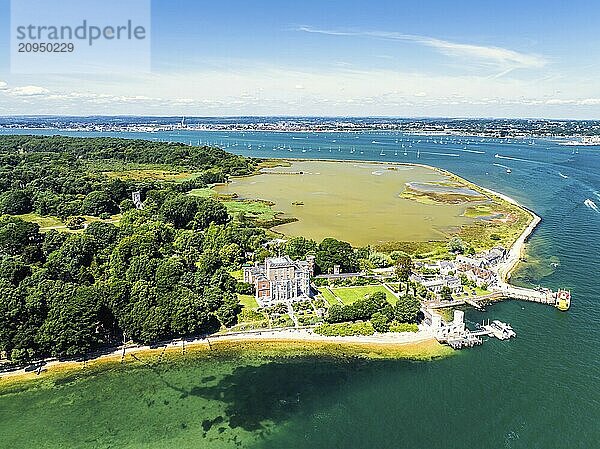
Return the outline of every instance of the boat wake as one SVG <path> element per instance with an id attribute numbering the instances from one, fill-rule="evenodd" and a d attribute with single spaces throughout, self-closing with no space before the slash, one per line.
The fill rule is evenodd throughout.
<path id="1" fill-rule="evenodd" d="M 492 165 L 499 167 L 509 170 L 511 168 L 509 167 L 501 164 L 495 163 Z"/>
<path id="2" fill-rule="evenodd" d="M 457 149 L 454 151 L 459 151 L 464 152 L 478 154 L 486 154 L 486 152 L 484 151 L 465 149 L 467 148 L 463 149 Z"/>
<path id="3" fill-rule="evenodd" d="M 545 163 L 544 162 L 526 159 L 514 157 L 506 156 L 498 155 L 500 154 L 495 154 L 495 158 L 518 161 L 530 163 L 541 164 Z"/>
<path id="4" fill-rule="evenodd" d="M 598 213 L 600 213 L 600 210 L 594 201 L 590 199 L 586 199 L 584 202 L 585 205 L 589 208 L 593 210 Z"/>
<path id="5" fill-rule="evenodd" d="M 558 173 L 561 178 L 567 179 L 570 177 L 566 175 L 565 175 L 560 172 L 558 172 Z"/>
<path id="6" fill-rule="evenodd" d="M 443 156 L 456 157 L 460 157 L 460 154 L 452 153 L 446 153 L 432 152 L 423 151 L 419 152 L 422 154 L 426 154 Z"/>

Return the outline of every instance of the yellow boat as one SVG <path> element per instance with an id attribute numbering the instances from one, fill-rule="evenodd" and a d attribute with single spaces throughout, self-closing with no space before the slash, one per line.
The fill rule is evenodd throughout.
<path id="1" fill-rule="evenodd" d="M 569 310 L 571 302 L 571 295 L 570 291 L 564 290 L 559 290 L 556 294 L 556 300 L 555 305 L 558 309 L 562 311 L 566 311 Z"/>

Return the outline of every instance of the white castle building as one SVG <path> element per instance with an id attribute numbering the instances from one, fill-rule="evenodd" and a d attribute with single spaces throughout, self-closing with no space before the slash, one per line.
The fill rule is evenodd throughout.
<path id="1" fill-rule="evenodd" d="M 244 281 L 255 286 L 255 297 L 260 307 L 267 307 L 279 303 L 289 303 L 304 300 L 310 298 L 310 277 L 313 273 L 314 267 L 314 257 L 309 256 L 306 261 L 294 261 L 288 256 L 267 258 L 262 265 L 256 264 L 252 266 L 244 267 Z"/>

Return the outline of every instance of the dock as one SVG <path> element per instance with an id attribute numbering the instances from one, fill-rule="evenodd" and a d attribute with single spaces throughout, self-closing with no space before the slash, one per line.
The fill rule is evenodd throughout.
<path id="1" fill-rule="evenodd" d="M 559 290 L 555 292 L 547 288 L 531 289 L 513 286 L 506 283 L 500 283 L 492 286 L 492 290 L 503 298 L 510 299 L 515 299 L 525 301 L 534 302 L 547 305 L 556 306 L 561 295 L 567 295 L 570 302 L 570 292 L 563 290 Z"/>
<path id="2" fill-rule="evenodd" d="M 476 329 L 472 330 L 466 327 L 464 320 L 464 312 L 459 310 L 454 311 L 453 321 L 447 323 L 434 309 L 426 308 L 422 310 L 425 317 L 424 323 L 429 326 L 436 339 L 441 343 L 446 344 L 454 349 L 470 348 L 479 345 L 483 343 L 483 337 L 487 337 L 496 338 L 500 340 L 507 340 L 516 337 L 516 333 L 509 324 L 496 320 L 481 323 Z"/>

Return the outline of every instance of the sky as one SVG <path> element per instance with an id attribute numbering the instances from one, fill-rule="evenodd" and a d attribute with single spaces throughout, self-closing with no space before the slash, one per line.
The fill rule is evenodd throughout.
<path id="1" fill-rule="evenodd" d="M 151 5 L 151 70 L 121 73 L 100 67 L 94 74 L 17 74 L 10 71 L 10 0 L 0 0 L 0 115 L 156 115 L 223 116 L 255 115 L 443 117 L 495 117 L 600 119 L 600 32 L 600 3 L 590 1 L 520 0 L 469 1 L 421 0 L 417 2 L 380 0 L 258 1 L 152 0 Z"/>

